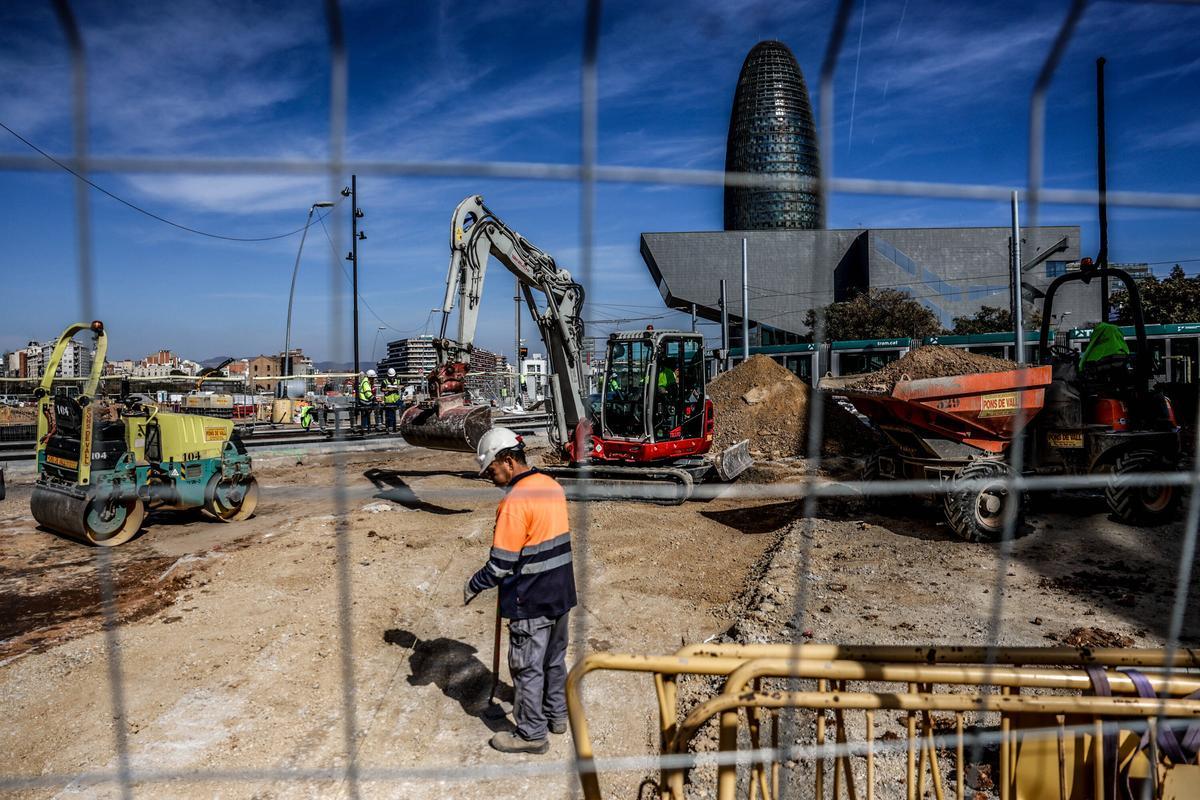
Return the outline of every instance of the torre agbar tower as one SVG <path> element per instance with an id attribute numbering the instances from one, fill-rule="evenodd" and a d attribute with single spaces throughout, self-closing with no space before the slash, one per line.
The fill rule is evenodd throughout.
<path id="1" fill-rule="evenodd" d="M 811 106 L 805 81 L 794 55 L 786 45 L 777 41 L 763 41 L 754 46 L 746 57 L 739 76 L 733 102 L 727 144 L 726 173 L 758 173 L 790 178 L 819 176 L 819 154 Z M 724 228 L 728 230 L 821 229 L 824 225 L 824 212 L 818 190 L 784 190 L 730 186 L 727 181 L 724 194 Z"/>

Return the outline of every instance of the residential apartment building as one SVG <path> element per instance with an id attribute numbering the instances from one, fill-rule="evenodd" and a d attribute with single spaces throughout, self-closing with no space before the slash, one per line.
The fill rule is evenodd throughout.
<path id="1" fill-rule="evenodd" d="M 67 343 L 62 355 L 59 365 L 55 373 L 56 377 L 69 378 L 85 377 L 89 375 L 92 368 L 94 357 L 94 350 L 77 341 L 72 340 Z M 50 342 L 39 345 L 40 352 L 36 365 L 36 373 L 31 372 L 27 377 L 40 377 L 44 374 L 46 365 L 50 362 L 55 346 L 58 342 Z M 27 354 L 30 348 L 26 347 Z"/>
<path id="2" fill-rule="evenodd" d="M 259 380 L 255 381 L 256 378 L 275 377 L 280 376 L 281 358 L 277 355 L 260 355 L 248 359 L 247 377 L 252 381 L 251 385 L 255 390 L 270 388 L 269 382 Z"/>
<path id="3" fill-rule="evenodd" d="M 425 335 L 387 342 L 387 355 L 377 363 L 376 370 L 384 374 L 388 368 L 393 368 L 405 383 L 419 383 L 436 365 L 437 361 L 433 343 L 433 335 Z"/>
<path id="4" fill-rule="evenodd" d="M 508 368 L 507 357 L 476 346 L 472 352 L 469 370 L 466 382 L 467 388 L 484 397 L 495 400 L 512 394 L 513 374 Z"/>
<path id="5" fill-rule="evenodd" d="M 530 400 L 539 400 L 545 398 L 548 378 L 548 362 L 543 354 L 532 354 L 523 359 L 521 363 L 521 381 L 523 398 Z"/>

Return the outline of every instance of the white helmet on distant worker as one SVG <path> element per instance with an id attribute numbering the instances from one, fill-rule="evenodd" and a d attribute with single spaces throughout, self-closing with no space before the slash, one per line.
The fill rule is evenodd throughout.
<path id="1" fill-rule="evenodd" d="M 387 376 L 390 378 L 394 378 L 396 375 L 396 370 L 393 368 L 388 368 L 387 372 Z"/>
<path id="2" fill-rule="evenodd" d="M 523 447 L 523 439 L 509 428 L 497 427 L 484 432 L 477 445 L 477 459 L 481 475 L 486 471 L 499 453 L 510 448 Z"/>
<path id="3" fill-rule="evenodd" d="M 374 369 L 368 369 L 366 373 L 366 376 L 370 378 L 374 378 L 378 375 Z"/>

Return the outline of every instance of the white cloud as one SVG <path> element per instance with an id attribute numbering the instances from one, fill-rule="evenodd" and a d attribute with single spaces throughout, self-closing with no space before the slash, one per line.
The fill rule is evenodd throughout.
<path id="1" fill-rule="evenodd" d="M 267 12 L 226 0 L 211 3 L 121 4 L 119 15 L 89 7 L 81 8 L 79 22 L 85 47 L 88 81 L 89 117 L 95 152 L 196 152 L 197 147 L 246 153 L 274 146 L 244 136 L 250 126 L 322 82 L 323 69 L 314 69 L 311 61 L 323 59 L 323 25 L 317 8 L 306 14 L 304 6 L 294 5 L 271 12 L 270 24 L 256 24 Z M 13 77 L 0 92 L 0 115 L 25 134 L 42 141 L 67 129 L 70 92 L 69 57 L 57 25 L 44 17 L 0 34 L 0 73 Z"/>
<path id="2" fill-rule="evenodd" d="M 247 214 L 284 211 L 294 212 L 299 220 L 311 203 L 324 200 L 339 201 L 339 197 L 328 198 L 328 179 L 313 177 L 288 177 L 221 175 L 138 175 L 127 178 L 128 183 L 140 193 L 151 199 L 197 210 L 233 214 Z"/>
<path id="3" fill-rule="evenodd" d="M 1200 119 L 1194 119 L 1170 128 L 1145 132 L 1138 139 L 1138 145 L 1139 149 L 1156 150 L 1171 150 L 1185 148 L 1194 150 L 1200 143 Z"/>

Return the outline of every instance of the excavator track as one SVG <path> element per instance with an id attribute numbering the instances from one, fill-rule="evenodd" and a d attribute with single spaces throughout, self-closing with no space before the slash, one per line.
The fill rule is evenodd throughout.
<path id="1" fill-rule="evenodd" d="M 552 476 L 562 484 L 568 497 L 575 500 L 632 500 L 665 505 L 680 505 L 691 497 L 694 487 L 692 475 L 687 470 L 671 467 L 630 467 L 598 464 L 597 465 L 540 467 L 541 471 Z"/>

